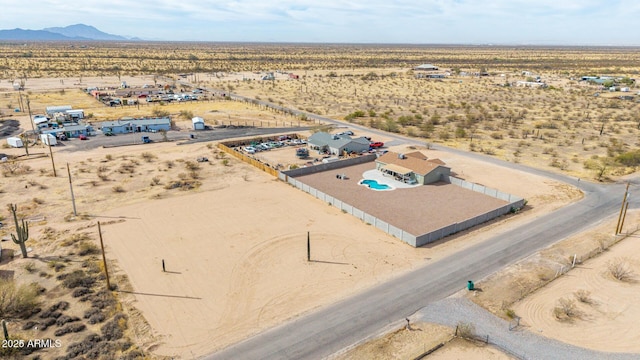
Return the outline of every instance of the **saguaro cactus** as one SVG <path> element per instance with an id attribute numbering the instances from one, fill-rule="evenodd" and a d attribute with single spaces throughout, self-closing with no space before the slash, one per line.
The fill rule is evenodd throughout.
<path id="1" fill-rule="evenodd" d="M 26 246 L 26 242 L 29 236 L 28 225 L 23 218 L 22 221 L 22 225 L 18 222 L 17 215 L 17 205 L 9 204 L 10 211 L 12 212 L 14 219 L 16 228 L 17 238 L 13 233 L 11 235 L 13 242 L 19 245 L 24 259 L 28 257 Z"/>

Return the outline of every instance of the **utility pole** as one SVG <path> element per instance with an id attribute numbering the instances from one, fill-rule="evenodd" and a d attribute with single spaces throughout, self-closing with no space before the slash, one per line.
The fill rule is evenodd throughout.
<path id="1" fill-rule="evenodd" d="M 72 181 L 70 171 L 69 164 L 67 163 L 68 176 L 69 180 L 71 197 L 72 201 L 73 208 L 73 212 L 74 216 L 78 216 L 77 215 L 75 200 L 72 184 Z"/>
<path id="2" fill-rule="evenodd" d="M 113 289 L 111 288 L 107 265 L 105 252 L 104 250 L 103 239 L 102 235 L 100 222 L 98 221 L 97 223 L 99 232 L 99 236 L 101 247 L 103 263 L 105 271 L 107 286 L 108 290 L 109 290 Z"/>
<path id="3" fill-rule="evenodd" d="M 35 135 L 35 128 L 30 107 L 30 101 L 28 96 L 26 96 L 26 102 L 29 116 L 32 127 L 32 129 Z"/>
<path id="4" fill-rule="evenodd" d="M 47 140 L 50 153 L 51 160 L 53 169 L 53 173 L 54 177 L 57 177 L 57 174 L 55 166 L 54 159 L 52 152 L 50 141 L 48 141 Z M 49 139 L 48 136 L 47 139 Z"/>
<path id="5" fill-rule="evenodd" d="M 616 229 L 615 235 L 619 234 L 621 230 L 621 225 L 623 214 L 623 212 L 625 208 L 625 204 L 627 203 L 628 191 L 630 183 L 628 181 L 627 183 L 622 204 L 621 203 L 621 207 L 617 224 Z"/>
<path id="6" fill-rule="evenodd" d="M 308 231 L 307 236 L 307 261 L 310 261 L 310 234 Z"/>

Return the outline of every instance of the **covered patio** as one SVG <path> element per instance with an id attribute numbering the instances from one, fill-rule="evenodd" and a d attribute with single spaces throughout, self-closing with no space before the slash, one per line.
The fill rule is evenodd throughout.
<path id="1" fill-rule="evenodd" d="M 407 168 L 394 164 L 386 164 L 379 169 L 386 176 L 392 176 L 395 180 L 400 181 L 404 183 L 411 184 L 415 184 L 416 182 L 415 178 L 413 175 L 413 171 Z"/>

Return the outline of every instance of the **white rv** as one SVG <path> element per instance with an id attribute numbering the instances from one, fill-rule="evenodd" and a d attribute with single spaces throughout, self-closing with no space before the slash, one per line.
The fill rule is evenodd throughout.
<path id="1" fill-rule="evenodd" d="M 23 147 L 24 145 L 21 138 L 17 137 L 10 137 L 8 138 L 7 139 L 7 144 L 12 147 L 19 148 Z"/>
<path id="2" fill-rule="evenodd" d="M 53 146 L 57 145 L 57 138 L 52 134 L 41 134 L 40 137 L 42 144 L 48 146 Z"/>

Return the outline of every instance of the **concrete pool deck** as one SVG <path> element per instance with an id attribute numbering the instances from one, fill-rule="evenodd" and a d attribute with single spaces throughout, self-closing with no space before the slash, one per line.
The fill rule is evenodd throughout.
<path id="1" fill-rule="evenodd" d="M 376 180 L 380 184 L 388 185 L 395 189 L 413 188 L 422 185 L 415 184 L 411 185 L 394 179 L 393 177 L 386 176 L 381 172 L 375 169 L 371 170 L 366 170 L 362 175 L 363 179 L 370 180 Z"/>

